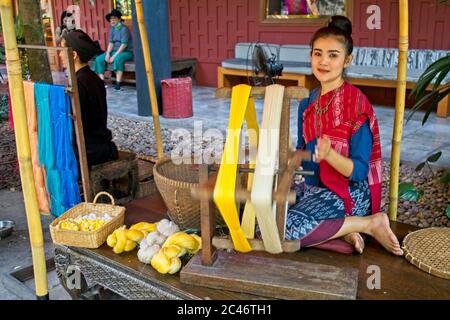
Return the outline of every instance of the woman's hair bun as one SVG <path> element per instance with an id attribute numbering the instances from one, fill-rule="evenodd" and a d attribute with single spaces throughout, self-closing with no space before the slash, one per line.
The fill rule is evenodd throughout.
<path id="1" fill-rule="evenodd" d="M 346 17 L 344 16 L 337 15 L 332 17 L 331 17 L 328 24 L 328 27 L 333 28 L 339 29 L 340 30 L 345 34 L 349 36 L 353 35 L 352 34 L 352 24 L 350 20 Z"/>

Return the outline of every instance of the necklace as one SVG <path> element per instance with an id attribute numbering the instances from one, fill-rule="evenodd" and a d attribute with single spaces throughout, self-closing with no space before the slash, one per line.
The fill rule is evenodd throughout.
<path id="1" fill-rule="evenodd" d="M 321 95 L 319 94 L 315 104 L 315 121 L 316 127 L 315 125 L 316 131 L 316 137 L 319 138 L 321 134 L 322 130 L 322 127 L 320 119 L 322 115 L 326 113 L 328 111 L 329 107 L 339 91 L 340 91 L 341 85 L 334 93 L 333 95 L 327 103 L 324 108 L 321 108 L 320 103 L 319 103 Z"/>

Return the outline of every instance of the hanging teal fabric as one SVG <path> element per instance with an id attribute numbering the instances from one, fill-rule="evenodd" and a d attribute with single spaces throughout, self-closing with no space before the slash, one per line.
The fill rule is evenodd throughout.
<path id="1" fill-rule="evenodd" d="M 38 123 L 38 158 L 41 165 L 49 169 L 54 167 L 55 161 L 55 156 L 52 135 L 52 129 L 50 108 L 49 95 L 49 91 L 50 87 L 48 84 L 38 83 L 34 84 Z"/>
<path id="2" fill-rule="evenodd" d="M 52 125 L 54 140 L 54 145 L 57 146 L 56 151 L 56 167 L 59 171 L 61 176 L 61 185 L 63 188 L 63 204 L 66 208 L 66 210 L 71 208 L 80 202 L 80 194 L 78 186 L 78 166 L 73 147 L 73 123 L 70 114 L 71 110 L 70 97 L 66 94 L 63 86 L 56 86 L 54 85 L 50 87 L 50 96 Z"/>
<path id="3" fill-rule="evenodd" d="M 47 187 L 50 197 L 51 213 L 56 216 L 59 216 L 69 209 L 80 202 L 80 194 L 78 186 L 78 169 L 72 143 L 73 137 L 73 125 L 70 116 L 70 100 L 64 91 L 64 87 L 39 83 L 35 83 L 35 95 L 38 118 L 38 154 L 41 165 L 45 167 L 47 175 Z"/>

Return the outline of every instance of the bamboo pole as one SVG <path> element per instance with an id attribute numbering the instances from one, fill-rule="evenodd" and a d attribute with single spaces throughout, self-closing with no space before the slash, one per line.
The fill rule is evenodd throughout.
<path id="1" fill-rule="evenodd" d="M 48 299 L 47 273 L 46 266 L 43 235 L 36 192 L 34 186 L 34 180 L 32 168 L 30 145 L 28 133 L 21 65 L 14 26 L 12 0 L 1 0 L 0 5 L 1 16 L 6 56 L 6 60 L 15 127 L 15 132 L 17 152 L 26 213 L 30 239 L 35 280 L 36 293 L 37 299 Z"/>
<path id="2" fill-rule="evenodd" d="M 405 105 L 406 87 L 406 73 L 408 49 L 408 0 L 399 0 L 399 55 L 397 79 L 396 104 L 392 145 L 391 162 L 390 185 L 389 218 L 395 222 L 397 218 L 398 197 L 399 175 L 400 155 Z"/>
<path id="3" fill-rule="evenodd" d="M 158 104 L 154 81 L 154 76 L 153 72 L 151 56 L 147 31 L 145 24 L 143 12 L 142 0 L 135 0 L 137 18 L 139 29 L 142 45 L 144 60 L 146 71 L 148 83 L 148 87 L 150 95 L 152 114 L 154 125 L 154 130 L 156 138 L 157 146 L 158 158 L 162 159 L 164 156 L 159 118 Z"/>

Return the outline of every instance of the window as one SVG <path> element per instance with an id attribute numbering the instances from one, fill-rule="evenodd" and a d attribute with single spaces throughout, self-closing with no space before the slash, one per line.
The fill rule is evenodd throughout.
<path id="1" fill-rule="evenodd" d="M 287 24 L 285 23 L 294 24 L 323 25 L 332 15 L 344 15 L 352 19 L 352 0 L 261 0 L 261 22 L 264 23 Z"/>
<path id="2" fill-rule="evenodd" d="M 122 18 L 126 20 L 127 19 L 132 19 L 132 7 L 131 0 L 114 0 L 114 2 L 113 4 L 115 9 L 119 10 L 122 14 Z"/>

